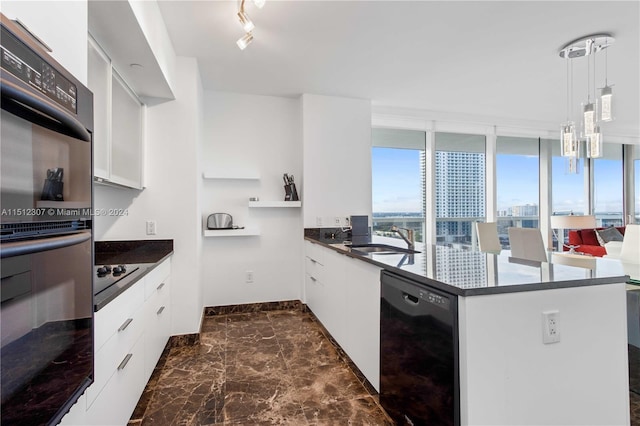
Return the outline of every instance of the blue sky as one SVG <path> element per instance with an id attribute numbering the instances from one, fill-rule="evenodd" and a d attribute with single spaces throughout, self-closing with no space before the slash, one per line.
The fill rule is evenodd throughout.
<path id="1" fill-rule="evenodd" d="M 373 188 L 373 212 L 421 212 L 421 188 L 420 155 L 418 150 L 376 148 L 372 149 Z M 498 210 L 502 210 L 514 205 L 538 204 L 538 188 L 537 157 L 498 155 L 497 159 L 498 199 Z M 557 158 L 552 162 L 554 211 L 568 211 L 583 212 L 586 205 L 583 194 L 583 174 L 574 175 L 565 173 L 565 158 Z M 595 190 L 596 212 L 614 211 L 622 212 L 622 182 L 620 161 L 599 159 L 596 168 L 596 183 Z M 636 174 L 636 181 L 640 181 L 639 174 Z"/>

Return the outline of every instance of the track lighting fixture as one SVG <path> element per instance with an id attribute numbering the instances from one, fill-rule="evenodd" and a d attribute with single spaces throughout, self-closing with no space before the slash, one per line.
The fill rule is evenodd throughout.
<path id="1" fill-rule="evenodd" d="M 237 15 L 245 33 L 245 35 L 235 42 L 242 51 L 252 42 L 253 38 L 252 32 L 255 26 L 245 11 L 245 0 L 241 0 L 239 10 Z M 261 9 L 264 5 L 266 0 L 253 0 L 253 2 L 257 7 Z"/>

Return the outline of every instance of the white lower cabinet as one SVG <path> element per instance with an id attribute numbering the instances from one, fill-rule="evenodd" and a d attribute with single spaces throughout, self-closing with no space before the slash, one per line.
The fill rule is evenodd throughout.
<path id="1" fill-rule="evenodd" d="M 345 351 L 374 387 L 379 391 L 379 352 L 380 294 L 380 274 L 381 268 L 358 259 L 352 258 L 325 247 L 305 241 L 305 295 L 307 305 L 327 330 Z M 322 262 L 319 268 L 319 258 Z"/>
<path id="2" fill-rule="evenodd" d="M 346 329 L 349 337 L 343 347 L 350 357 L 377 391 L 379 391 L 380 326 L 380 274 L 381 268 L 360 260 L 346 257 L 347 262 L 346 271 L 346 295 L 347 305 L 346 310 L 347 314 Z"/>
<path id="3" fill-rule="evenodd" d="M 86 391 L 63 419 L 61 425 L 126 425 L 132 414 L 141 395 L 170 336 L 171 311 L 170 302 L 170 259 L 167 259 L 95 314 L 95 329 L 94 333 L 95 355 L 94 382 Z"/>

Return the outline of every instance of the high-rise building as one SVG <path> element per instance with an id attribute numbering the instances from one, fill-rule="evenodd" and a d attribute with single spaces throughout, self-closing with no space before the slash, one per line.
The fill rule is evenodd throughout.
<path id="1" fill-rule="evenodd" d="M 471 227 L 475 218 L 485 217 L 485 154 L 476 152 L 442 151 L 436 151 L 436 168 L 435 172 L 436 196 L 436 227 L 437 239 L 439 243 L 466 243 L 472 234 Z M 425 156 L 424 151 L 421 155 L 421 162 L 423 181 L 425 174 Z"/>

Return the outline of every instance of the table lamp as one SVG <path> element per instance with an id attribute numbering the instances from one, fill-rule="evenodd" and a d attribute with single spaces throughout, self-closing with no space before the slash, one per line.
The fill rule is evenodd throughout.
<path id="1" fill-rule="evenodd" d="M 595 228 L 596 226 L 596 220 L 594 215 L 575 215 L 571 214 L 569 215 L 552 215 L 550 218 L 550 225 L 552 230 L 559 229 L 563 230 L 567 229 L 571 230 Z M 569 254 L 578 254 L 575 250 L 578 246 L 564 244 L 564 232 L 561 233 L 562 237 L 562 241 L 554 231 L 558 243 L 565 247 L 569 248 Z"/>

